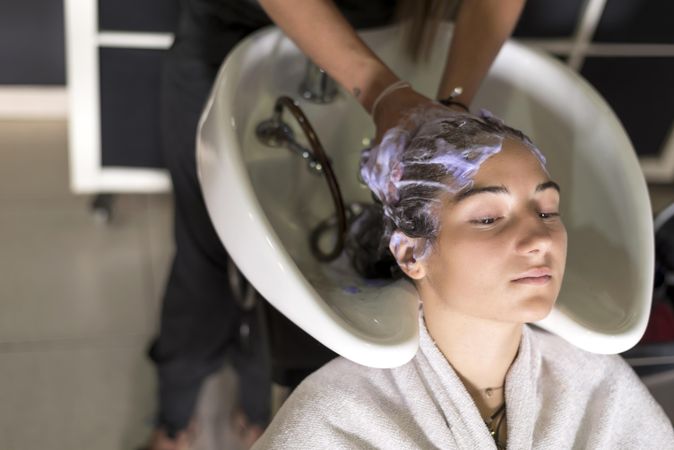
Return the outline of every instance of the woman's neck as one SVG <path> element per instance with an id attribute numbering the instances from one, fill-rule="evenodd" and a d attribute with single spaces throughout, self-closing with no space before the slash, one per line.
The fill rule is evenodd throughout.
<path id="1" fill-rule="evenodd" d="M 435 306 L 424 304 L 424 315 L 427 328 L 432 339 L 456 372 L 476 404 L 483 418 L 489 416 L 500 406 L 504 399 L 505 388 L 493 390 L 491 396 L 486 395 L 485 389 L 504 386 L 507 373 L 518 352 L 522 334 L 522 324 L 492 321 L 465 315 L 445 308 L 441 305 Z"/>

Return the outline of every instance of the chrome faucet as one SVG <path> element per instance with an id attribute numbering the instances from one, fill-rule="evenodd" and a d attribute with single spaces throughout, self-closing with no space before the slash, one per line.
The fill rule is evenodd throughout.
<path id="1" fill-rule="evenodd" d="M 337 94 L 337 84 L 326 72 L 315 64 L 309 58 L 307 61 L 304 79 L 300 85 L 299 90 L 300 95 L 305 99 L 317 103 L 328 103 L 332 101 Z"/>
<path id="2" fill-rule="evenodd" d="M 304 159 L 312 173 L 319 174 L 323 173 L 323 167 L 319 160 L 314 156 L 312 151 L 298 143 L 292 129 L 287 123 L 282 120 L 282 103 L 277 103 L 272 117 L 258 124 L 256 128 L 256 134 L 259 140 L 264 144 L 271 147 L 285 147 L 298 155 Z"/>

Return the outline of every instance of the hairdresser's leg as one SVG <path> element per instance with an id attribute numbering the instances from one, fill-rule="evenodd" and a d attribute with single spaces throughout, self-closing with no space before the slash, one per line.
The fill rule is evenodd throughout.
<path id="1" fill-rule="evenodd" d="M 159 378 L 159 424 L 166 429 L 170 436 L 186 428 L 193 413 L 203 379 L 221 366 L 238 320 L 238 310 L 231 297 L 226 275 L 227 255 L 214 230 L 207 214 L 197 178 L 194 146 L 197 122 L 205 100 L 209 92 L 217 67 L 210 67 L 199 60 L 183 58 L 171 52 L 165 60 L 162 83 L 162 129 L 165 163 L 171 175 L 174 193 L 174 228 L 176 251 L 162 305 L 160 333 L 151 350 L 151 356 L 157 366 Z"/>
<path id="2" fill-rule="evenodd" d="M 227 255 L 209 219 L 196 174 L 195 145 L 197 123 L 218 67 L 198 59 L 182 57 L 179 53 L 171 51 L 166 59 L 162 83 L 162 133 L 164 137 L 165 162 L 174 186 L 176 252 L 163 302 L 160 333 L 151 350 L 151 356 L 157 365 L 159 378 L 159 425 L 171 436 L 186 428 L 192 416 L 203 379 L 221 367 L 228 348 L 234 341 L 238 328 L 240 312 L 232 297 L 227 280 Z M 257 386 L 262 391 L 270 386 Z"/>
<path id="3" fill-rule="evenodd" d="M 250 310 L 243 312 L 239 324 L 240 330 L 236 344 L 232 346 L 230 356 L 233 364 L 239 376 L 239 405 L 235 408 L 231 418 L 234 429 L 245 448 L 252 445 L 262 433 L 270 421 L 271 393 L 271 361 L 269 353 L 267 333 L 263 313 L 263 298 L 256 293 L 257 304 Z"/>

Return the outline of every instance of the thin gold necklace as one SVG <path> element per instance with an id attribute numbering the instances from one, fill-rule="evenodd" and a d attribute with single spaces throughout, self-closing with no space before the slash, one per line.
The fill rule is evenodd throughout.
<path id="1" fill-rule="evenodd" d="M 484 421 L 489 431 L 495 442 L 496 446 L 498 450 L 506 450 L 506 445 L 499 440 L 500 429 L 505 417 L 506 417 L 505 410 L 506 405 L 504 401 L 497 411 L 491 415 L 488 419 Z M 498 416 L 498 420 L 494 426 L 495 420 Z"/>
<path id="2" fill-rule="evenodd" d="M 485 389 L 484 388 L 484 392 L 488 398 L 492 396 L 494 391 L 501 389 L 503 389 L 504 386 L 500 386 L 498 387 L 489 387 Z"/>
<path id="3" fill-rule="evenodd" d="M 496 412 L 489 417 L 489 419 L 484 421 L 490 433 L 494 439 L 497 449 L 498 450 L 506 450 L 506 444 L 499 441 L 499 433 L 501 425 L 506 414 L 501 415 L 496 426 L 492 428 L 492 424 L 497 416 L 501 413 L 505 413 L 505 399 L 503 403 Z M 487 396 L 487 397 L 491 397 L 494 391 L 503 388 L 504 386 L 492 387 L 482 389 Z M 437 345 L 435 339 L 431 338 L 433 344 L 450 366 L 451 368 L 452 365 Z"/>

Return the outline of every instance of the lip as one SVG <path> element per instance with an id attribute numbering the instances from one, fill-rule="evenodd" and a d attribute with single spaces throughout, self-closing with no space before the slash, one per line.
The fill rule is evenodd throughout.
<path id="1" fill-rule="evenodd" d="M 546 276 L 536 277 L 527 277 L 515 280 L 512 280 L 513 283 L 522 284 L 538 285 L 542 285 L 546 284 L 550 281 L 552 277 L 548 275 L 544 275 Z"/>
<path id="2" fill-rule="evenodd" d="M 511 281 L 516 282 L 539 284 L 544 284 L 552 278 L 552 270 L 548 267 L 536 267 L 518 275 Z"/>

